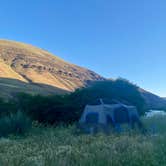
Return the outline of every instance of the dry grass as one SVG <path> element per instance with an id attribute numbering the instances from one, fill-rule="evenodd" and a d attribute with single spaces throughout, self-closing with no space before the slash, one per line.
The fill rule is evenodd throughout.
<path id="1" fill-rule="evenodd" d="M 16 137 L 12 136 L 9 138 L 0 138 L 0 165 L 5 166 L 69 166 L 136 166 L 166 166 L 166 136 L 164 133 L 160 133 L 156 136 L 146 136 L 139 134 L 131 134 L 127 133 L 119 135 L 113 135 L 107 136 L 103 135 L 91 136 L 83 135 L 77 136 L 73 135 L 74 127 L 59 127 L 55 128 L 51 127 L 38 127 L 33 128 L 30 134 L 25 137 Z M 149 123 L 148 121 L 147 126 L 148 126 L 155 121 Z M 164 125 L 166 124 L 165 119 L 163 121 Z M 162 128 L 166 128 L 163 125 Z"/>
<path id="2" fill-rule="evenodd" d="M 62 89 L 66 91 L 72 91 L 79 87 L 85 86 L 85 80 L 99 80 L 103 78 L 95 73 L 84 68 L 71 64 L 52 54 L 46 51 L 28 44 L 5 40 L 0 40 L 0 78 L 7 78 L 20 80 L 26 82 L 30 84 L 36 83 L 40 84 L 44 84 L 52 86 L 56 88 Z M 52 90 L 51 86 L 50 88 L 44 89 L 42 90 L 47 92 L 46 93 Z M 28 86 L 26 90 L 28 92 Z"/>
<path id="3" fill-rule="evenodd" d="M 13 70 L 12 69 L 9 65 L 5 64 L 4 61 L 3 62 L 0 58 L 0 77 L 2 78 L 6 78 L 17 79 L 22 81 L 27 82 L 25 79 Z"/>

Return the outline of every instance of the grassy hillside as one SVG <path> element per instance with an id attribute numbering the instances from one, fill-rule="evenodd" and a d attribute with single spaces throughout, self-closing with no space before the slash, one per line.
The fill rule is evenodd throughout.
<path id="1" fill-rule="evenodd" d="M 29 89 L 33 84 L 43 84 L 47 85 L 47 89 L 38 87 L 43 90 L 42 95 L 45 90 L 46 94 L 54 87 L 58 89 L 62 89 L 68 91 L 72 91 L 79 87 L 85 86 L 87 80 L 100 80 L 104 78 L 94 72 L 67 62 L 56 56 L 46 51 L 36 47 L 26 44 L 12 41 L 4 40 L 0 40 L 0 78 L 7 79 L 13 79 L 22 81 L 31 85 L 27 87 L 26 85 L 25 92 L 30 91 L 31 93 L 31 88 Z M 36 86 L 33 91 L 39 93 L 37 85 Z M 7 94 L 9 95 L 13 94 L 12 87 L 10 86 L 11 93 Z M 0 87 L 1 88 L 2 83 Z M 50 90 L 49 88 L 50 85 Z"/>
<path id="2" fill-rule="evenodd" d="M 34 126 L 30 133 L 24 137 L 12 136 L 8 138 L 0 138 L 0 165 L 5 166 L 56 166 L 54 165 L 63 166 L 120 166 L 166 166 L 166 127 L 165 129 L 166 121 L 166 117 L 159 117 L 154 119 L 149 119 L 143 120 L 147 128 L 150 128 L 151 124 L 158 124 L 158 120 L 161 123 L 155 127 L 157 127 L 157 135 L 155 136 L 151 135 L 147 136 L 136 133 L 126 133 L 118 135 L 113 134 L 109 136 L 101 135 L 92 136 L 82 135 L 77 136 L 72 133 L 76 130 L 74 126 L 68 127 L 56 127 L 58 128 L 50 127 Z"/>
<path id="3" fill-rule="evenodd" d="M 106 80 L 106 79 L 92 71 L 67 62 L 45 50 L 26 44 L 18 42 L 5 40 L 0 40 L 0 91 L 1 89 L 0 97 L 5 98 L 10 98 L 15 97 L 15 94 L 22 92 L 33 94 L 47 95 L 54 94 L 62 94 L 73 91 L 78 88 L 87 86 L 87 81 L 89 80 L 93 81 Z M 154 109 L 166 109 L 166 100 L 163 99 L 155 95 L 141 89 L 140 88 L 140 92 L 144 98 L 149 109 L 153 108 Z M 130 95 L 127 92 L 126 95 Z"/>
<path id="4" fill-rule="evenodd" d="M 0 60 L 0 77 L 3 78 L 7 78 L 20 80 L 26 82 L 27 82 L 23 77 L 13 70 L 12 69 L 9 65 L 5 64 L 3 60 L 1 58 Z"/>

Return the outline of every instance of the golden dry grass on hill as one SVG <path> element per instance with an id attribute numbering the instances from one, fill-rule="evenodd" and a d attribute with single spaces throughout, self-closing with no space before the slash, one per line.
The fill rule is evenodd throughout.
<path id="1" fill-rule="evenodd" d="M 44 88 L 43 91 L 48 92 L 47 90 L 51 91 L 55 93 L 55 89 L 61 89 L 64 91 L 72 91 L 77 88 L 84 86 L 87 80 L 100 80 L 104 78 L 95 73 L 87 69 L 66 62 L 58 57 L 53 55 L 46 51 L 27 44 L 11 41 L 4 40 L 0 40 L 0 78 L 6 78 L 19 80 L 24 82 L 30 84 L 30 86 L 37 86 L 40 84 L 40 90 L 42 87 L 41 85 L 48 85 L 47 89 Z M 26 91 L 27 92 L 31 92 L 31 88 L 30 90 L 28 85 Z M 35 87 L 32 89 L 38 93 L 39 91 Z M 12 86 L 10 84 L 10 90 L 12 90 Z M 52 91 L 52 87 L 56 88 Z M 5 83 L 3 80 L 3 87 Z M 48 88 L 50 84 L 50 89 Z M 1 82 L 0 89 L 2 84 Z"/>

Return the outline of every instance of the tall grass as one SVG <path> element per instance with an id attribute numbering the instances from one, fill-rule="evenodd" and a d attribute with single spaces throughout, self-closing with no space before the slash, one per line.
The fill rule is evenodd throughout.
<path id="1" fill-rule="evenodd" d="M 27 137 L 23 138 L 16 137 L 2 138 L 0 140 L 0 165 L 5 166 L 166 166 L 166 135 L 163 131 L 159 132 L 157 136 L 153 136 L 138 134 L 134 134 L 130 135 L 127 133 L 119 135 L 114 135 L 114 134 L 107 136 L 100 134 L 95 136 L 83 135 L 76 136 L 72 134 L 75 130 L 75 126 L 65 127 L 48 127 L 38 126 L 33 128 Z M 145 125 L 148 127 L 150 122 L 147 120 Z M 152 121 L 156 123 L 161 119 L 157 119 L 157 121 Z M 161 127 L 166 130 L 165 126 L 159 126 Z"/>
<path id="2" fill-rule="evenodd" d="M 166 115 L 162 115 L 158 114 L 160 115 L 155 115 L 151 117 L 145 117 L 142 119 L 145 126 L 148 130 L 150 133 L 155 134 L 166 134 Z"/>

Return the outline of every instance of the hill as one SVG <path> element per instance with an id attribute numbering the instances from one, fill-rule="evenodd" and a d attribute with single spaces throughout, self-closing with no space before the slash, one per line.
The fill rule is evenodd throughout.
<path id="1" fill-rule="evenodd" d="M 148 107 L 148 109 L 152 109 L 156 110 L 154 109 L 166 110 L 166 101 L 165 99 L 154 94 L 150 92 L 146 91 L 142 89 L 140 89 L 140 91 L 142 95 L 145 100 L 146 103 Z"/>
<path id="2" fill-rule="evenodd" d="M 0 88 L 1 94 L 0 92 L 0 97 L 6 98 L 10 98 L 14 96 L 19 92 L 23 92 L 33 94 L 49 95 L 56 94 L 62 94 L 67 93 L 73 91 L 78 88 L 83 87 L 87 85 L 87 81 L 97 81 L 106 80 L 105 78 L 99 75 L 94 72 L 79 66 L 69 63 L 58 57 L 42 49 L 26 44 L 18 42 L 5 40 L 0 40 Z M 140 92 L 145 100 L 147 105 L 149 109 L 166 109 L 166 100 L 158 96 L 144 90 L 140 88 Z"/>
<path id="3" fill-rule="evenodd" d="M 89 70 L 64 61 L 58 57 L 53 55 L 46 51 L 35 47 L 30 45 L 17 42 L 4 40 L 0 40 L 0 89 L 10 89 L 3 94 L 9 96 L 14 92 L 20 91 L 34 93 L 48 94 L 57 92 L 58 94 L 67 91 L 72 91 L 78 88 L 86 85 L 86 80 L 103 80 L 104 78 L 94 72 Z"/>

